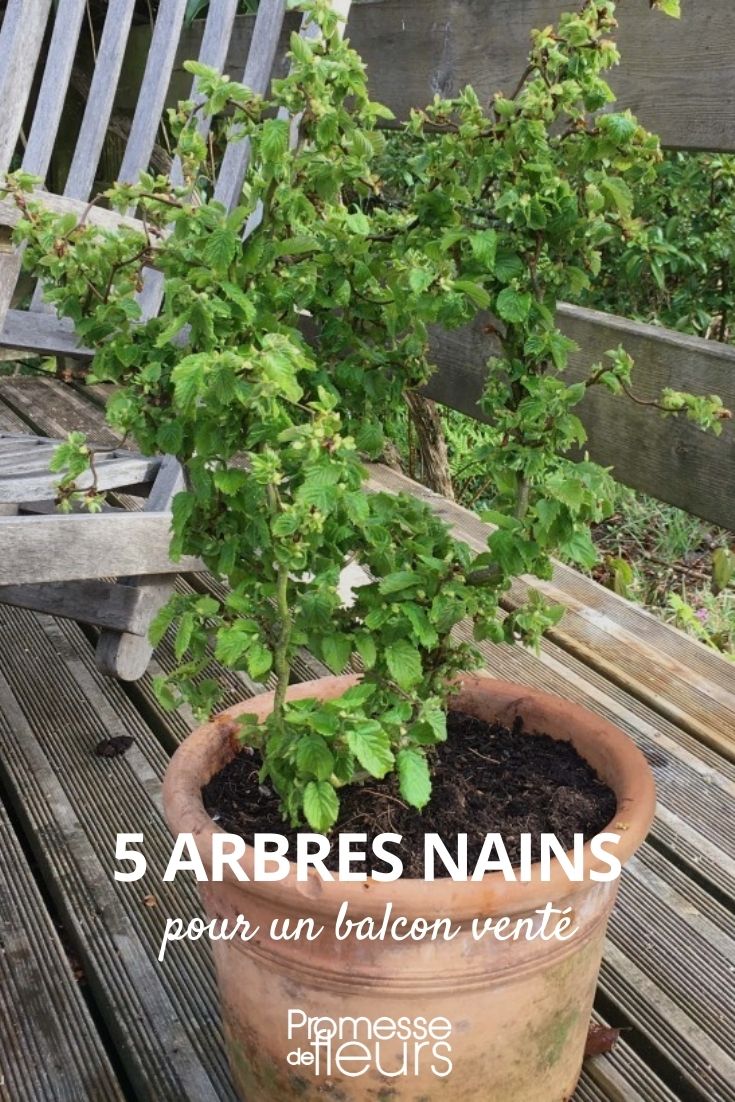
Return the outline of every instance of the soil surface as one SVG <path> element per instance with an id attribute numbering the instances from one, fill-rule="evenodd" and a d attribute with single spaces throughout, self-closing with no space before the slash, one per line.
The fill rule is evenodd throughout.
<path id="1" fill-rule="evenodd" d="M 603 830 L 616 814 L 616 797 L 569 742 L 555 740 L 544 734 L 526 734 L 518 720 L 511 731 L 499 723 L 491 724 L 455 710 L 448 714 L 448 740 L 433 750 L 433 791 L 431 801 L 421 814 L 402 801 L 395 776 L 342 789 L 340 817 L 332 836 L 345 831 L 367 834 L 366 872 L 372 872 L 370 840 L 376 835 L 387 832 L 402 835 L 400 854 L 406 877 L 423 877 L 424 834 L 438 832 L 450 849 L 458 833 L 468 833 L 468 866 L 472 870 L 488 833 L 500 833 L 512 863 L 520 863 L 519 834 L 534 835 L 534 860 L 538 857 L 538 836 L 542 833 L 554 833 L 567 849 L 572 849 L 576 832 L 588 839 Z M 292 839 L 291 858 L 295 860 L 295 831 L 282 819 L 278 799 L 270 787 L 259 783 L 260 755 L 248 749 L 240 753 L 201 790 L 205 806 L 220 828 L 251 841 L 255 833 L 275 832 Z M 332 871 L 338 868 L 338 851 L 335 845 L 325 863 Z M 437 874 L 446 873 L 438 862 Z"/>

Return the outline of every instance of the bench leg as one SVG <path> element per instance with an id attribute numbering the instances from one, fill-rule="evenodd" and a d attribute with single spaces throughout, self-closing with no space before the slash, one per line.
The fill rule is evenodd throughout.
<path id="1" fill-rule="evenodd" d="M 136 681 L 144 675 L 153 652 L 147 634 L 135 634 L 123 631 L 103 630 L 98 639 L 96 651 L 96 663 L 103 673 L 124 681 Z M 134 584 L 142 593 L 136 609 L 139 619 L 142 614 L 149 627 L 157 612 L 168 600 L 174 589 L 175 575 L 150 575 L 126 580 L 127 585 Z"/>
<path id="2" fill-rule="evenodd" d="M 122 631 L 101 631 L 96 652 L 96 661 L 102 672 L 124 681 L 138 680 L 144 674 L 153 652 L 147 636 Z M 162 461 L 145 507 L 146 511 L 169 512 L 173 498 L 184 486 L 183 470 L 177 460 L 167 455 Z M 149 627 L 157 612 L 166 602 L 174 590 L 175 574 L 165 575 L 148 575 L 124 579 L 124 584 L 139 587 L 142 595 L 138 610 L 143 606 Z"/>

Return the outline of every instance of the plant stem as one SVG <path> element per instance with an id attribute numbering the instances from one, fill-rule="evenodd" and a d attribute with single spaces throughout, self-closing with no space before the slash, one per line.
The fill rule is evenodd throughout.
<path id="1" fill-rule="evenodd" d="M 286 696 L 290 678 L 290 666 L 288 653 L 292 627 L 292 619 L 288 599 L 288 570 L 282 563 L 278 568 L 276 597 L 279 616 L 279 629 L 278 638 L 274 651 L 274 669 L 277 681 L 274 697 L 273 713 L 278 727 L 282 730 Z"/>

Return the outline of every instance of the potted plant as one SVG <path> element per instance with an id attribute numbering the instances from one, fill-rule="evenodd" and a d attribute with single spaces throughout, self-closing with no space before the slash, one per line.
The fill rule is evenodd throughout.
<path id="1" fill-rule="evenodd" d="M 588 527 L 606 512 L 610 476 L 589 462 L 572 463 L 565 453 L 585 438 L 574 408 L 593 384 L 630 392 L 632 362 L 622 349 L 591 369 L 587 382 L 567 386 L 562 375 L 572 343 L 555 328 L 555 304 L 599 274 L 599 247 L 613 235 L 636 233 L 629 183 L 654 170 L 660 146 L 628 112 L 615 112 L 603 72 L 617 61 L 613 2 L 593 0 L 533 36 L 529 65 L 516 90 L 485 108 L 470 89 L 419 112 L 399 131 L 386 135 L 376 124 L 391 113 L 368 98 L 365 72 L 326 0 L 306 3 L 321 37 L 291 40 L 291 70 L 266 100 L 194 63 L 205 104 L 184 103 L 173 115 L 185 183 L 151 175 L 106 193 L 114 207 L 138 207 L 144 228 L 104 229 L 50 212 L 29 194 L 34 181 L 17 173 L 8 186 L 26 215 L 17 230 L 29 266 L 45 280 L 47 297 L 95 350 L 94 377 L 118 384 L 107 418 L 146 451 L 174 453 L 184 464 L 188 486 L 174 501 L 172 554 L 197 555 L 228 587 L 227 596 L 177 595 L 156 620 L 155 638 L 172 629 L 179 668 L 156 687 L 169 708 L 184 699 L 210 718 L 220 695 L 211 657 L 274 689 L 207 721 L 175 754 L 163 788 L 171 830 L 194 835 L 207 870 L 223 830 L 210 815 L 223 773 L 245 799 L 249 826 L 227 811 L 239 833 L 284 832 L 294 856 L 304 829 L 335 841 L 356 820 L 368 838 L 397 833 L 417 847 L 424 832 L 437 831 L 461 865 L 459 836 L 469 835 L 469 882 L 408 876 L 389 882 L 377 857 L 370 880 L 331 882 L 316 871 L 265 882 L 252 845 L 219 882 L 201 884 L 207 914 L 218 921 L 242 914 L 262 931 L 283 919 L 310 919 L 325 931 L 317 939 L 214 943 L 234 1080 L 245 1098 L 434 1098 L 450 1084 L 453 1097 L 547 1102 L 570 1097 L 578 1077 L 614 882 L 595 879 L 608 868 L 593 839 L 605 827 L 620 837 L 616 854 L 624 862 L 645 837 L 655 807 L 651 771 L 631 741 L 607 722 L 562 699 L 470 674 L 481 658 L 453 629 L 469 620 L 476 640 L 533 642 L 562 614 L 532 591 L 525 606 L 502 619 L 498 601 L 518 574 L 549 575 L 553 550 L 584 564 L 594 555 Z M 481 453 L 496 496 L 487 551 L 475 556 L 424 504 L 409 496 L 366 492 L 364 457 L 378 457 L 406 399 L 430 374 L 429 325 L 462 325 L 487 309 L 490 356 L 483 404 L 493 423 Z M 566 844 L 585 834 L 581 881 L 558 859 L 518 880 L 481 840 L 499 774 L 515 800 L 514 771 L 528 790 L 530 768 L 541 795 L 522 811 L 543 833 L 559 821 Z M 252 152 L 240 206 L 228 213 L 211 196 L 208 149 L 196 125 L 202 110 L 224 119 L 230 141 L 249 139 Z M 288 1037 L 291 1012 L 295 1032 L 317 1019 L 413 1020 L 413 1033 L 383 1037 L 380 1051 L 314 1069 L 333 1035 Z M 409 922 L 446 917 L 458 930 L 450 941 L 339 938 L 334 923 L 344 902 L 351 920 L 381 919 L 391 907 Z M 546 905 L 575 922 L 574 939 L 474 939 L 471 920 L 527 918 L 537 935 Z M 716 430 L 726 413 L 718 400 L 666 391 L 657 404 Z M 71 500 L 90 448 L 76 435 L 64 447 L 60 498 Z M 142 321 L 136 297 L 151 266 L 160 273 L 166 290 L 160 315 Z M 542 752 L 564 757 L 584 795 L 576 818 L 558 795 L 577 791 L 560 780 Z M 303 647 L 336 675 L 293 687 L 291 674 Z M 345 596 L 339 578 L 348 562 L 359 562 L 362 582 Z M 447 1021 L 426 1041 L 415 1018 Z M 303 1042 L 313 1058 L 297 1068 L 288 1055 Z M 488 739 L 506 761 L 488 761 Z M 301 120 L 296 144 L 286 115 Z M 540 781 L 551 769 L 553 798 Z M 354 657 L 361 674 L 342 674 Z"/>

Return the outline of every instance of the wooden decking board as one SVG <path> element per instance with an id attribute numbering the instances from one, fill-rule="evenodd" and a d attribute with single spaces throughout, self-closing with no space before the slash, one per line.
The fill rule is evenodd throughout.
<path id="1" fill-rule="evenodd" d="M 702 913 L 694 911 L 687 899 L 635 858 L 621 881 L 619 904 L 611 919 L 610 934 L 613 943 L 628 955 L 673 1000 L 686 1007 L 688 1017 L 726 1053 L 735 1053 L 735 987 L 732 970 L 735 965 L 735 924 L 731 924 L 729 934 L 720 930 Z"/>
<path id="2" fill-rule="evenodd" d="M 159 779 L 168 758 L 114 682 L 104 683 L 93 667 L 91 649 L 76 627 L 12 609 L 3 610 L 1 699 L 2 767 L 51 892 L 55 896 L 104 1016 L 141 1098 L 180 1100 L 229 1099 L 231 1090 L 221 1043 L 208 949 L 203 943 L 182 942 L 160 967 L 155 959 L 166 916 L 198 913 L 195 885 L 180 877 L 174 885 L 163 884 L 162 873 L 172 845 L 158 809 Z M 133 884 L 113 883 L 115 833 L 126 829 L 146 834 L 147 877 Z M 136 745 L 123 757 L 103 760 L 92 755 L 93 745 L 105 735 L 118 733 L 121 726 L 136 738 Z M 156 906 L 145 906 L 147 896 L 155 897 Z"/>
<path id="3" fill-rule="evenodd" d="M 677 1095 L 670 1088 L 643 1060 L 630 1044 L 627 1031 L 620 1035 L 612 1051 L 602 1056 L 586 1060 L 580 1088 L 588 1086 L 600 1093 L 588 1097 L 602 1097 L 608 1102 L 680 1102 Z M 616 1024 L 595 1011 L 594 1018 L 598 1023 L 608 1026 Z M 574 1102 L 581 1102 L 582 1094 L 578 1099 L 579 1087 L 574 1097 Z"/>
<path id="4" fill-rule="evenodd" d="M 735 1062 L 692 1022 L 683 1008 L 664 993 L 659 986 L 649 979 L 643 970 L 613 944 L 608 941 L 600 976 L 600 989 L 645 1042 L 645 1047 L 658 1053 L 661 1061 L 660 1068 L 667 1064 L 677 1079 L 671 1085 L 683 1099 L 702 1099 L 706 1102 L 732 1102 L 735 1097 Z"/>
<path id="5" fill-rule="evenodd" d="M 727 907 L 697 883 L 679 866 L 647 842 L 639 851 L 636 857 L 637 864 L 652 881 L 663 882 L 668 890 L 675 890 L 682 899 L 682 907 L 692 925 L 697 926 L 703 922 L 706 928 L 712 926 L 732 938 L 735 928 L 735 906 Z M 735 962 L 729 966 L 730 975 L 735 976 Z"/>
<path id="6" fill-rule="evenodd" d="M 18 433 L 30 431 L 28 425 L 12 410 L 3 402 L 0 399 L 0 432 Z M 0 376 L 0 384 L 6 381 Z"/>
<path id="7" fill-rule="evenodd" d="M 571 608 L 560 625 L 548 633 L 548 638 L 618 684 L 702 740 L 735 758 L 735 697 L 731 664 L 702 644 L 660 622 L 647 612 L 567 567 L 557 563 L 552 584 L 533 579 L 515 581 L 508 601 L 512 607 L 523 601 L 528 584 Z M 463 538 L 478 550 L 484 548 L 489 527 L 467 509 L 449 502 L 395 471 L 382 467 L 371 468 L 373 487 L 408 492 L 426 501 Z"/>
<path id="8" fill-rule="evenodd" d="M 5 1102 L 77 1102 L 81 1098 L 104 1102 L 123 1102 L 124 1097 L 55 928 L 4 807 L 0 804 L 0 937 L 0 1018 L 3 1040 L 0 1056 L 0 1098 Z"/>

